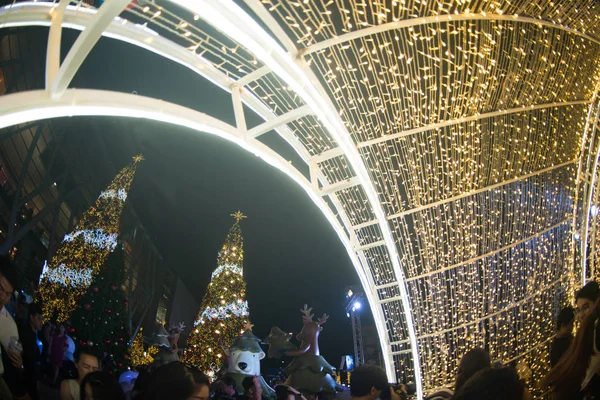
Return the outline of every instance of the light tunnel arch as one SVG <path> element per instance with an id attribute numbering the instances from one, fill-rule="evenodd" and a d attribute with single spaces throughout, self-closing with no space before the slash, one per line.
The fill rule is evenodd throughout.
<path id="1" fill-rule="evenodd" d="M 79 116 L 108 116 L 145 119 L 184 127 L 198 132 L 218 136 L 257 156 L 265 162 L 285 174 L 303 189 L 314 204 L 319 208 L 338 236 L 345 248 L 364 288 L 369 287 L 369 282 L 361 262 L 343 228 L 328 205 L 304 176 L 282 157 L 267 146 L 255 139 L 248 139 L 236 128 L 216 118 L 182 106 L 149 97 L 119 92 L 83 89 L 67 89 L 60 99 L 52 99 L 48 92 L 43 90 L 29 91 L 0 96 L 0 130 L 19 124 L 55 118 Z M 364 291 L 373 313 L 377 312 L 372 292 Z M 377 329 L 385 331 L 385 327 L 375 318 Z M 380 334 L 380 341 L 385 337 Z"/>
<path id="2" fill-rule="evenodd" d="M 384 360 L 384 364 L 388 378 L 392 381 L 396 381 L 396 374 L 385 316 L 382 308 L 376 298 L 374 287 L 363 252 L 353 240 L 356 233 L 348 230 L 339 222 L 338 217 L 344 218 L 344 211 L 336 199 L 332 198 L 338 216 L 323 199 L 314 182 L 310 182 L 277 154 L 255 139 L 244 139 L 244 133 L 231 126 L 199 112 L 196 116 L 210 120 L 213 128 L 219 126 L 219 135 L 226 133 L 223 137 L 254 153 L 259 152 L 265 161 L 281 170 L 301 185 L 325 215 L 342 241 L 359 276 L 373 315 Z M 11 125 L 22 119 L 24 110 L 16 111 L 10 109 L 11 103 L 8 99 L 12 96 L 31 94 L 26 101 L 38 104 L 41 109 L 47 110 L 54 109 L 47 117 L 78 115 L 91 115 L 99 109 L 110 110 L 113 116 L 127 116 L 125 109 L 136 113 L 138 118 L 150 117 L 157 121 L 155 114 L 147 115 L 148 110 L 137 109 L 138 104 L 129 102 L 132 99 L 121 93 L 84 90 L 68 90 L 61 99 L 51 100 L 45 91 L 22 93 L 0 97 L 0 128 Z M 101 35 L 105 37 L 121 41 L 139 47 L 184 66 L 224 90 L 231 93 L 235 88 L 237 82 L 219 71 L 207 60 L 159 35 L 150 29 L 116 17 Z M 50 27 L 52 19 L 52 12 L 56 7 L 55 3 L 17 3 L 0 9 L 0 28 L 35 26 Z M 82 30 L 93 24 L 96 11 L 76 6 L 67 6 L 62 24 L 63 28 Z M 275 116 L 250 92 L 243 86 L 240 91 L 241 101 L 260 117 L 268 123 Z M 286 125 L 274 128 L 310 167 L 308 155 L 303 153 L 304 148 L 294 142 L 293 136 Z M 177 113 L 182 111 L 183 107 L 161 101 L 145 98 L 156 102 L 148 109 L 155 110 L 168 104 L 169 110 Z M 105 98 L 93 97 L 109 93 L 113 99 L 117 95 L 123 102 L 124 109 L 119 111 L 112 100 L 107 103 Z M 413 356 L 414 368 L 419 369 L 416 345 L 410 346 Z M 420 374 L 416 372 L 417 390 L 422 393 Z M 410 312 L 410 308 L 405 304 L 404 310 Z M 42 119 L 42 111 L 35 118 Z M 13 123 L 7 123 L 9 114 Z M 138 102 L 142 96 L 134 96 Z M 197 111 L 184 109 L 193 113 Z"/>

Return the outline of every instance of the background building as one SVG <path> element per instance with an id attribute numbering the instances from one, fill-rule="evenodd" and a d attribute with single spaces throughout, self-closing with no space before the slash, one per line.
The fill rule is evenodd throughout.
<path id="1" fill-rule="evenodd" d="M 62 120 L 45 120 L 37 122 L 19 125 L 4 131 L 0 139 L 0 253 L 9 253 L 18 269 L 21 288 L 30 295 L 34 292 L 45 260 L 50 259 L 63 238 L 76 224 L 79 216 L 94 202 L 99 192 L 122 166 L 114 164 L 102 135 L 102 130 L 92 123 L 75 126 Z M 142 327 L 151 331 L 156 323 L 166 323 L 175 290 L 176 278 L 167 268 L 151 236 L 142 224 L 132 205 L 127 202 L 121 218 L 120 241 L 125 251 L 126 282 L 122 289 L 127 293 L 131 332 L 135 334 Z M 48 30 L 10 28 L 0 30 L 0 95 L 43 87 L 43 62 Z M 80 139 L 81 129 L 87 133 L 85 144 Z"/>

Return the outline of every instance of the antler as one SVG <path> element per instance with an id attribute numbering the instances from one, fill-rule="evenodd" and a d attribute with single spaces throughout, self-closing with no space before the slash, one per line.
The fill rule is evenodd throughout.
<path id="1" fill-rule="evenodd" d="M 181 333 L 186 327 L 184 322 L 179 322 L 177 326 L 176 326 L 172 324 L 169 325 L 169 332 L 174 332 Z"/>
<path id="2" fill-rule="evenodd" d="M 325 323 L 326 323 L 330 315 L 324 314 L 316 321 L 321 325 Z"/>
<path id="3" fill-rule="evenodd" d="M 299 310 L 302 312 L 303 316 L 303 320 L 306 322 L 311 322 L 314 315 L 315 314 L 311 314 L 312 310 L 312 308 L 308 308 L 307 304 L 305 304 L 303 309 Z"/>

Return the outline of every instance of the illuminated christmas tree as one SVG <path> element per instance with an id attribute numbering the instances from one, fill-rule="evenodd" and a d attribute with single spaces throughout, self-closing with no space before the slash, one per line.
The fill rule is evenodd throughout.
<path id="1" fill-rule="evenodd" d="M 95 204 L 84 213 L 73 232 L 65 235 L 62 244 L 50 262 L 45 264 L 40 281 L 40 295 L 44 305 L 44 319 L 62 322 L 68 320 L 75 307 L 78 300 L 84 294 L 94 278 L 100 270 L 110 252 L 116 247 L 119 228 L 120 217 L 138 163 L 143 160 L 143 156 L 135 156 L 132 163 L 119 172 L 107 189 L 101 193 Z"/>
<path id="2" fill-rule="evenodd" d="M 224 359 L 223 348 L 228 348 L 233 340 L 244 331 L 244 326 L 249 323 L 249 312 L 248 305 L 245 295 L 246 286 L 243 276 L 243 241 L 240 225 L 240 221 L 246 217 L 239 211 L 233 215 L 235 222 L 229 232 L 218 256 L 217 267 L 212 274 L 211 281 L 203 298 L 199 312 L 191 332 L 188 338 L 182 361 L 195 367 L 212 377 L 221 367 Z"/>
<path id="3" fill-rule="evenodd" d="M 105 265 L 100 268 L 100 272 L 94 279 L 84 295 L 80 297 L 77 307 L 71 316 L 71 334 L 78 348 L 85 348 L 98 349 L 95 353 L 104 354 L 102 361 L 108 373 L 119 373 L 125 370 L 130 364 L 130 349 L 129 345 L 130 333 L 128 325 L 127 301 L 124 289 L 124 259 L 122 247 L 118 246 L 107 258 Z"/>
<path id="4" fill-rule="evenodd" d="M 130 352 L 131 356 L 131 366 L 137 367 L 150 364 L 154 361 L 153 355 L 158 354 L 158 349 L 153 346 L 149 346 L 146 350 L 144 347 L 142 329 L 141 327 L 140 330 L 134 339 L 132 343 Z"/>

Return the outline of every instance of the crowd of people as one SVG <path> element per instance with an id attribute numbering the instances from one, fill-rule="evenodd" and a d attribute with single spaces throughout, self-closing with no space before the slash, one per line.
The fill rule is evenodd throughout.
<path id="1" fill-rule="evenodd" d="M 212 386 L 207 376 L 197 369 L 176 361 L 161 366 L 142 369 L 136 379 L 121 386 L 114 376 L 102 370 L 102 358 L 89 348 L 77 349 L 63 325 L 44 324 L 40 304 L 15 301 L 16 277 L 13 266 L 7 258 L 0 258 L 0 341 L 2 356 L 0 360 L 0 400 L 24 399 L 61 400 L 123 400 L 127 399 L 146 400 L 170 399 L 179 400 L 261 400 L 263 396 L 260 379 L 256 377 L 248 377 L 243 382 L 244 393 L 237 393 L 235 380 L 225 377 Z M 558 315 L 555 334 L 550 349 L 550 371 L 538 385 L 545 391 L 544 397 L 554 400 L 580 399 L 587 400 L 600 399 L 600 330 L 597 325 L 600 318 L 600 286 L 593 280 L 575 293 L 576 307 L 565 307 Z M 528 400 L 533 398 L 514 368 L 494 364 L 487 350 L 476 348 L 467 352 L 461 359 L 453 386 L 428 395 L 425 400 L 513 400 Z M 386 374 L 379 366 L 362 365 L 351 373 L 350 390 L 346 395 L 354 400 L 403 400 L 408 397 L 404 390 L 388 383 Z M 320 399 L 321 396 L 305 396 L 293 387 L 282 384 L 275 387 L 277 400 L 295 400 Z M 12 303 L 12 314 L 6 306 Z"/>

